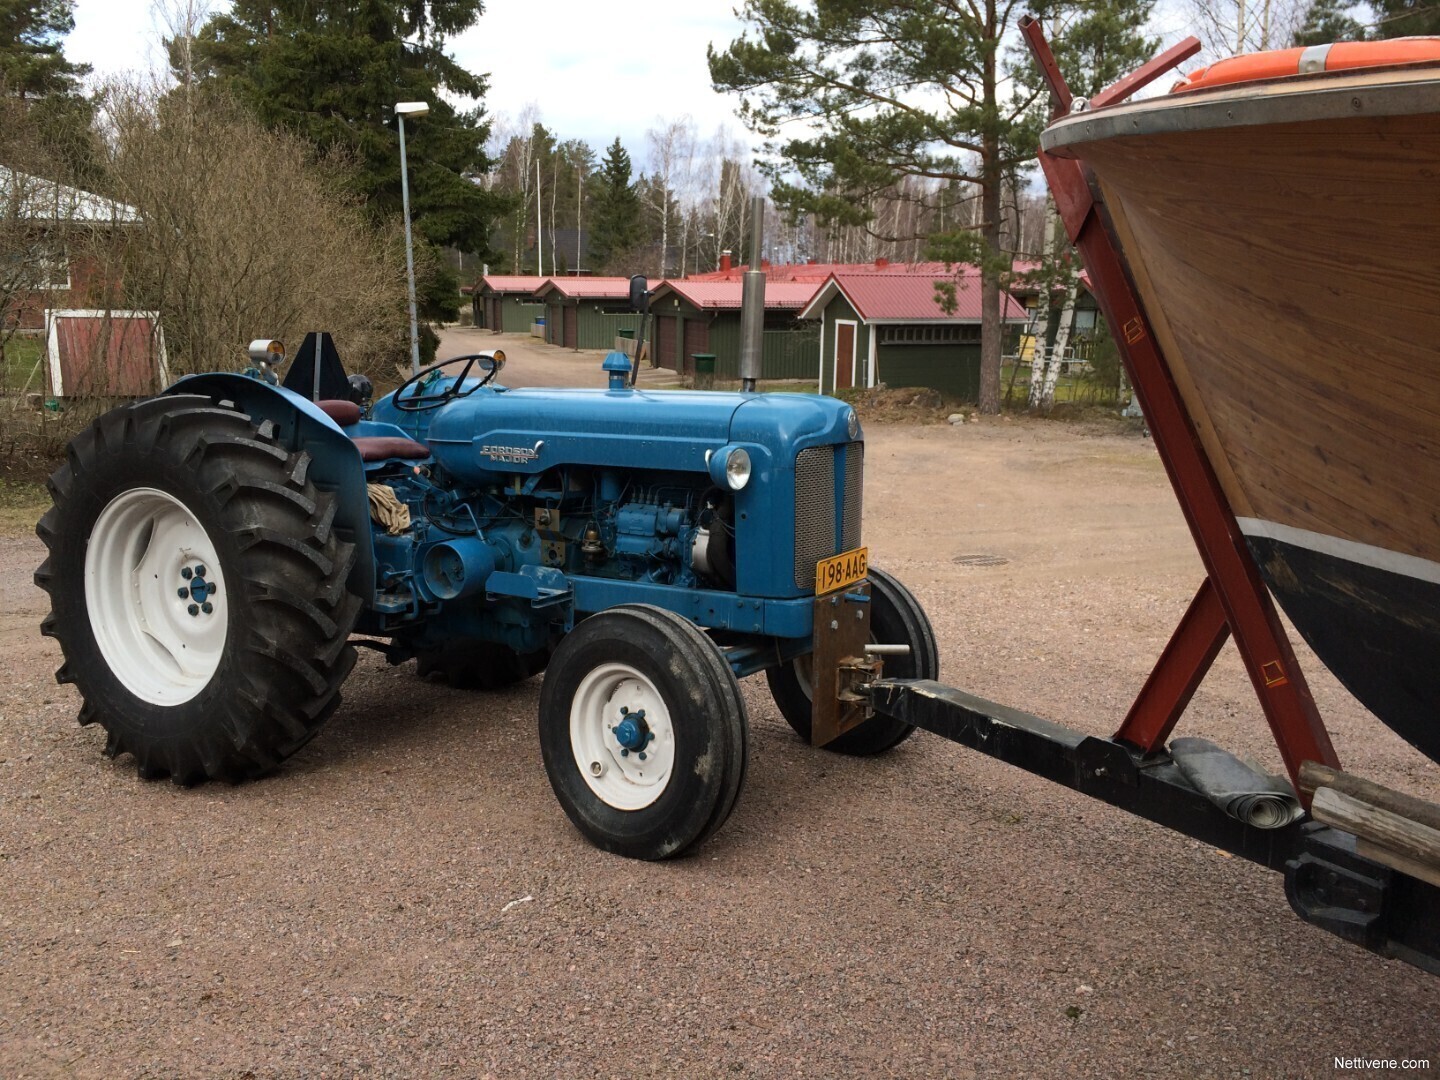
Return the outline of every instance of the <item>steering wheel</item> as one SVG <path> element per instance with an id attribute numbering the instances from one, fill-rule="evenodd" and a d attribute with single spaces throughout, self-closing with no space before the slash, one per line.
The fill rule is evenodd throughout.
<path id="1" fill-rule="evenodd" d="M 399 411 L 423 411 L 438 408 L 451 401 L 468 396 L 492 381 L 505 364 L 505 355 L 500 349 L 491 353 L 466 354 L 437 362 L 408 379 L 394 393 L 391 401 Z M 448 377 L 443 369 L 461 361 L 465 363 L 459 374 L 440 391 L 432 394 L 423 393 L 427 385 Z M 465 381 L 472 369 L 478 365 L 485 371 L 483 376 L 476 384 L 466 387 Z"/>

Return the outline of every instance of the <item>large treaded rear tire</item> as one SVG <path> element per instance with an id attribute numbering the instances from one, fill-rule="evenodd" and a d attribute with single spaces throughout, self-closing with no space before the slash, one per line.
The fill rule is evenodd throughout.
<path id="1" fill-rule="evenodd" d="M 175 394 L 112 410 L 75 438 L 48 484 L 54 504 L 36 527 L 50 554 L 35 574 L 36 583 L 50 594 L 52 609 L 41 631 L 58 639 L 65 657 L 56 681 L 75 684 L 84 699 L 78 720 L 101 725 L 108 732 L 107 756 L 132 753 L 140 775 L 190 785 L 209 779 L 236 782 L 267 773 L 309 741 L 339 703 L 341 685 L 356 661 L 348 639 L 362 604 L 345 586 L 355 558 L 353 546 L 334 535 L 335 495 L 319 491 L 307 477 L 310 455 L 280 447 L 267 420 L 257 424 L 236 408 L 199 396 Z M 135 675 L 115 670 L 113 637 L 102 648 L 88 597 L 107 587 L 124 602 L 140 586 L 97 580 L 96 559 L 86 562 L 93 530 L 108 508 L 138 497 L 173 504 L 213 552 L 226 593 L 214 599 L 213 611 L 224 619 L 212 675 L 178 705 L 134 689 Z M 149 576 L 151 536 L 136 535 L 131 579 Z"/>
<path id="2" fill-rule="evenodd" d="M 938 679 L 938 650 L 933 630 L 923 609 L 908 589 L 889 573 L 871 566 L 868 572 L 874 605 L 871 624 L 873 642 L 910 645 L 910 656 L 885 656 L 883 672 L 887 678 Z M 807 743 L 811 741 L 811 719 L 812 701 L 809 686 L 801 680 L 808 677 L 808 667 L 799 660 L 767 670 L 766 675 L 773 698 L 790 727 Z M 875 716 L 830 742 L 823 748 L 852 756 L 869 756 L 887 751 L 906 739 L 915 730 L 913 726 L 889 717 Z"/>

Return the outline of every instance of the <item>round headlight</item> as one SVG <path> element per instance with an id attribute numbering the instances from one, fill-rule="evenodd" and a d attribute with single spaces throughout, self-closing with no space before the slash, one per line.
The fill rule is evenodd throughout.
<path id="1" fill-rule="evenodd" d="M 282 364 L 285 359 L 285 349 L 283 343 L 277 339 L 255 339 L 250 342 L 247 351 L 250 359 L 256 363 L 263 362 L 276 366 Z"/>
<path id="2" fill-rule="evenodd" d="M 860 429 L 860 423 L 857 414 L 853 408 L 848 411 L 847 422 L 847 429 L 849 438 L 853 440 L 858 437 Z"/>
<path id="3" fill-rule="evenodd" d="M 751 477 L 751 461 L 747 452 L 742 448 L 735 448 L 727 457 L 725 465 L 725 476 L 727 484 L 732 491 L 739 491 L 745 487 Z"/>

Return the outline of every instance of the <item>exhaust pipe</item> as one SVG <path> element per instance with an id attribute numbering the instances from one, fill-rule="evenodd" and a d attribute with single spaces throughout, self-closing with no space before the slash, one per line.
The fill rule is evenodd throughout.
<path id="1" fill-rule="evenodd" d="M 751 200 L 751 216 L 752 220 L 749 267 L 743 278 L 741 316 L 741 346 L 739 369 L 743 392 L 754 392 L 762 370 L 763 332 L 765 300 L 765 273 L 760 269 L 765 201 L 761 195 Z"/>

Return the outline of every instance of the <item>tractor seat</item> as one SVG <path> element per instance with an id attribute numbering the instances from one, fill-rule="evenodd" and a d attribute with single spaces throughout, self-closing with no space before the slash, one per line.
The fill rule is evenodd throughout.
<path id="1" fill-rule="evenodd" d="M 356 437 L 351 441 L 359 451 L 363 462 L 370 463 L 396 458 L 403 459 L 421 459 L 430 457 L 430 452 L 424 444 L 408 438 L 393 436 Z"/>
<path id="2" fill-rule="evenodd" d="M 362 436 L 352 438 L 353 443 L 359 451 L 363 462 L 370 463 L 396 458 L 410 460 L 428 458 L 430 454 L 428 448 L 420 442 L 400 436 Z M 357 403 L 341 399 L 321 399 L 315 403 L 321 410 L 341 427 L 351 427 L 359 423 L 362 417 L 362 409 Z"/>
<path id="3" fill-rule="evenodd" d="M 359 422 L 362 416 L 361 406 L 351 401 L 342 399 L 323 399 L 316 402 L 318 407 L 341 427 L 351 426 Z"/>

